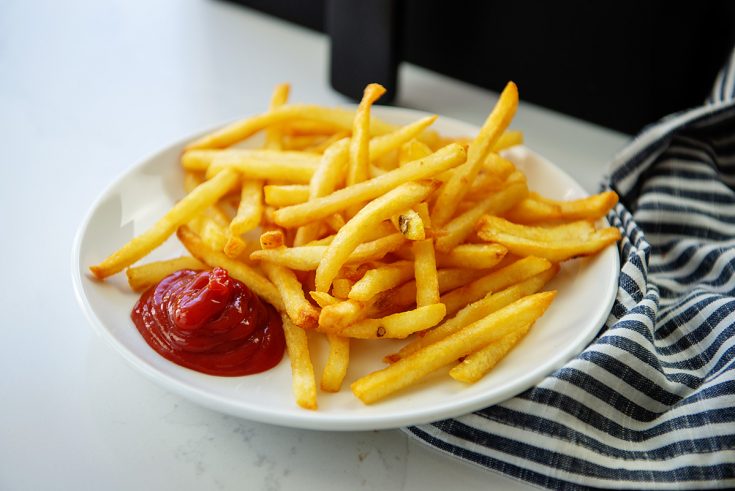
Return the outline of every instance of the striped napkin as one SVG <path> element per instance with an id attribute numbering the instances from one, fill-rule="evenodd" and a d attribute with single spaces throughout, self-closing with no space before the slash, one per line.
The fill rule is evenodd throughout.
<path id="1" fill-rule="evenodd" d="M 644 130 L 612 163 L 608 184 L 622 199 L 607 219 L 624 233 L 619 246 L 622 265 L 616 302 L 599 336 L 575 358 L 533 388 L 504 403 L 457 418 L 405 429 L 410 435 L 450 455 L 537 486 L 571 489 L 595 487 L 620 489 L 735 488 L 735 102 L 735 54 L 721 72 L 705 106 L 669 116 Z"/>

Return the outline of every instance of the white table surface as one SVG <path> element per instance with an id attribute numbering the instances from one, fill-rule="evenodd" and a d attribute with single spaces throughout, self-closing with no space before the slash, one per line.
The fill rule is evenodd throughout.
<path id="1" fill-rule="evenodd" d="M 0 5 L 0 158 L 3 174 L 0 184 L 0 254 L 3 276 L 0 282 L 0 489 L 150 489 L 383 490 L 464 489 L 528 489 L 525 485 L 442 456 L 409 439 L 400 430 L 350 433 L 326 433 L 276 427 L 228 417 L 197 406 L 150 383 L 93 334 L 73 296 L 70 272 L 72 239 L 83 216 L 101 190 L 133 163 L 179 137 L 235 117 L 261 111 L 275 82 L 291 81 L 294 100 L 327 104 L 346 102 L 327 85 L 328 41 L 324 36 L 242 8 L 212 0 L 90 1 L 77 0 L 49 1 L 4 0 Z M 525 132 L 527 144 L 575 176 L 586 189 L 594 191 L 607 163 L 628 137 L 523 102 L 513 125 Z M 480 124 L 493 103 L 496 95 L 416 67 L 402 67 L 399 105 L 435 112 Z"/>

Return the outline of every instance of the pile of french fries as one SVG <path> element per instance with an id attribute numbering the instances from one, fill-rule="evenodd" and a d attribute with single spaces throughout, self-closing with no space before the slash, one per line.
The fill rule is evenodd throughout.
<path id="1" fill-rule="evenodd" d="M 325 392 L 339 392 L 348 369 L 351 339 L 408 339 L 403 349 L 385 358 L 386 368 L 357 378 L 350 386 L 357 398 L 369 404 L 412 385 L 437 369 L 454 364 L 448 375 L 463 383 L 475 383 L 517 345 L 553 300 L 555 292 L 541 292 L 565 260 L 596 253 L 620 238 L 616 227 L 596 228 L 596 224 L 618 200 L 612 191 L 573 201 L 559 202 L 529 191 L 525 175 L 499 153 L 504 149 L 522 143 L 522 133 L 508 129 L 518 106 L 518 88 L 510 81 L 475 138 L 446 138 L 429 129 L 436 115 L 397 127 L 371 116 L 371 106 L 385 91 L 379 84 L 367 85 L 357 111 L 288 103 L 289 85 L 277 85 L 266 113 L 239 121 L 189 143 L 181 157 L 187 195 L 152 227 L 90 270 L 100 280 L 126 269 L 131 289 L 141 292 L 177 269 L 222 267 L 281 312 L 293 377 L 294 400 L 305 409 L 317 408 L 317 386 L 307 336 L 327 336 L 330 348 L 319 386 Z M 130 267 L 175 233 L 191 256 Z M 264 143 L 253 149 L 251 136 L 264 132 Z M 251 148 L 234 146 L 247 140 Z"/>

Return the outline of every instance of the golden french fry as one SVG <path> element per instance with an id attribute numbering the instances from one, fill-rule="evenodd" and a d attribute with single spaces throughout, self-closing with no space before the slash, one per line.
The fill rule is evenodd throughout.
<path id="1" fill-rule="evenodd" d="M 240 201 L 236 215 L 229 224 L 229 234 L 227 243 L 223 251 L 230 257 L 238 257 L 245 248 L 245 243 L 240 236 L 256 228 L 260 225 L 263 211 L 263 204 L 262 200 L 263 190 L 263 182 L 258 180 L 244 180 L 242 184 Z"/>
<path id="2" fill-rule="evenodd" d="M 373 83 L 366 86 L 363 97 L 359 105 L 353 122 L 352 133 L 349 150 L 350 159 L 347 177 L 347 186 L 352 185 L 367 180 L 369 176 L 369 167 L 370 113 L 372 104 L 386 92 L 385 88 L 378 84 Z"/>
<path id="3" fill-rule="evenodd" d="M 424 336 L 416 338 L 396 353 L 386 357 L 386 361 L 394 362 L 409 355 L 458 331 L 464 327 L 514 302 L 523 297 L 537 292 L 553 278 L 559 270 L 559 266 L 555 265 L 550 269 L 508 287 L 495 293 L 489 293 L 484 298 L 468 304 L 458 311 L 455 316 L 447 320 L 440 325 L 427 332 Z"/>
<path id="4" fill-rule="evenodd" d="M 330 349 L 326 364 L 323 371 L 321 382 L 321 389 L 327 392 L 338 392 L 340 389 L 348 368 L 349 362 L 349 354 L 350 342 L 349 338 L 344 337 L 332 334 L 327 334 Z"/>
<path id="5" fill-rule="evenodd" d="M 529 192 L 529 196 L 518 203 L 503 216 L 514 223 L 523 224 L 530 224 L 540 222 L 550 222 L 559 220 L 562 216 L 560 207 L 556 204 L 540 201 L 536 199 Z"/>
<path id="6" fill-rule="evenodd" d="M 129 285 L 133 291 L 140 292 L 146 290 L 174 272 L 184 269 L 201 270 L 205 270 L 209 269 L 205 264 L 190 255 L 168 260 L 156 261 L 135 267 L 127 268 L 126 273 Z"/>
<path id="7" fill-rule="evenodd" d="M 497 152 L 514 146 L 523 144 L 524 139 L 522 131 L 512 130 L 507 130 L 501 135 L 493 146 L 493 151 Z"/>
<path id="8" fill-rule="evenodd" d="M 302 203 L 308 201 L 309 195 L 309 186 L 302 184 L 288 184 L 286 185 L 265 185 L 263 189 L 265 203 L 272 206 L 281 207 Z"/>
<path id="9" fill-rule="evenodd" d="M 432 214 L 432 220 L 436 226 L 442 226 L 449 222 L 462 199 L 468 190 L 468 183 L 473 182 L 487 156 L 499 138 L 507 128 L 516 112 L 518 101 L 518 91 L 516 86 L 513 82 L 509 82 L 501 94 L 497 103 L 486 120 L 478 134 L 468 148 L 467 162 L 457 169 L 450 179 L 445 185 L 437 198 Z"/>
<path id="10" fill-rule="evenodd" d="M 437 272 L 439 291 L 442 294 L 468 284 L 489 273 L 483 270 L 475 270 L 456 268 L 450 268 L 448 269 L 439 269 Z M 386 305 L 386 308 L 404 307 L 412 305 L 415 302 L 417 295 L 416 281 L 410 281 L 391 291 L 389 298 L 385 300 L 390 305 Z"/>
<path id="11" fill-rule="evenodd" d="M 557 201 L 546 198 L 536 193 L 531 194 L 537 200 L 549 204 L 559 206 L 562 220 L 597 220 L 607 215 L 611 208 L 617 204 L 618 200 L 617 194 L 613 191 L 608 191 L 597 194 L 576 200 L 564 201 Z"/>
<path id="12" fill-rule="evenodd" d="M 368 312 L 369 304 L 348 299 L 339 301 L 336 303 L 323 307 L 320 313 L 318 322 L 319 328 L 327 332 L 338 332 L 342 329 L 364 318 Z M 334 298 L 341 300 L 335 294 Z"/>
<path id="13" fill-rule="evenodd" d="M 243 283 L 255 293 L 280 311 L 284 312 L 284 305 L 278 291 L 274 285 L 258 271 L 244 263 L 230 258 L 223 253 L 209 248 L 188 226 L 182 226 L 177 231 L 177 236 L 192 256 L 211 267 L 220 267 L 227 270 L 230 276 Z"/>
<path id="14" fill-rule="evenodd" d="M 297 120 L 312 121 L 325 124 L 339 130 L 351 130 L 355 112 L 337 108 L 329 108 L 316 105 L 282 105 L 281 106 L 266 113 L 247 118 L 233 123 L 202 137 L 187 145 L 186 150 L 224 148 L 243 140 L 252 135 L 274 124 L 290 123 Z M 376 118 L 370 118 L 370 133 L 376 135 L 388 133 L 395 130 L 395 126 L 384 123 Z"/>
<path id="15" fill-rule="evenodd" d="M 282 130 L 280 125 L 274 125 L 266 128 L 265 144 L 265 148 L 278 150 L 282 150 Z M 272 94 L 269 109 L 272 110 L 283 105 L 287 102 L 290 90 L 290 85 L 286 83 L 276 85 Z"/>
<path id="16" fill-rule="evenodd" d="M 496 365 L 515 347 L 531 328 L 531 324 L 527 324 L 467 356 L 467 357 L 450 370 L 449 375 L 457 381 L 468 383 L 474 383 L 481 379 L 484 375 Z"/>
<path id="17" fill-rule="evenodd" d="M 445 308 L 443 304 L 437 303 L 398 313 L 378 319 L 365 319 L 340 330 L 339 335 L 352 338 L 365 339 L 377 339 L 382 338 L 403 339 L 413 333 L 427 329 L 441 322 L 445 315 Z M 322 330 L 321 326 L 316 330 Z M 331 332 L 328 328 L 325 332 Z"/>
<path id="18" fill-rule="evenodd" d="M 409 182 L 399 186 L 382 196 L 371 201 L 341 228 L 332 242 L 328 247 L 316 271 L 316 290 L 321 291 L 328 291 L 340 268 L 347 262 L 350 255 L 366 236 L 366 232 L 399 211 L 412 206 L 422 201 L 434 190 L 435 186 L 433 182 Z"/>
<path id="19" fill-rule="evenodd" d="M 416 289 L 416 303 L 417 307 L 421 307 L 438 303 L 440 298 L 437 271 L 437 266 L 432 239 L 414 241 L 412 247 L 414 258 L 414 265 Z"/>
<path id="20" fill-rule="evenodd" d="M 339 212 L 357 204 L 376 198 L 407 182 L 428 178 L 440 173 L 461 163 L 465 157 L 465 150 L 459 145 L 453 144 L 443 148 L 426 158 L 409 163 L 400 168 L 390 171 L 383 175 L 336 191 L 327 196 L 320 197 L 305 203 L 282 208 L 276 211 L 274 218 L 277 224 L 286 227 L 298 226 L 316 220 L 324 218 L 334 213 Z"/>
<path id="21" fill-rule="evenodd" d="M 436 249 L 441 252 L 448 252 L 461 243 L 472 233 L 479 219 L 486 214 L 499 214 L 505 212 L 526 196 L 528 191 L 524 176 L 520 176 L 517 181 L 512 175 L 509 180 L 515 180 L 502 190 L 489 196 L 467 211 L 456 217 L 444 227 L 445 234 L 436 239 Z"/>
<path id="22" fill-rule="evenodd" d="M 424 143 L 416 139 L 412 139 L 401 145 L 398 158 L 399 160 L 399 166 L 405 165 L 406 163 L 426 157 L 432 153 L 433 153 L 430 147 Z"/>
<path id="23" fill-rule="evenodd" d="M 235 160 L 254 161 L 259 162 L 264 165 L 268 163 L 277 162 L 289 162 L 293 164 L 303 164 L 306 166 L 317 166 L 319 161 L 319 156 L 311 153 L 296 151 L 281 151 L 262 149 L 237 149 L 215 150 L 189 150 L 184 152 L 181 158 L 181 165 L 185 170 L 199 172 L 206 172 L 215 160 L 221 158 L 231 158 Z"/>
<path id="24" fill-rule="evenodd" d="M 134 238 L 107 258 L 97 265 L 90 267 L 91 272 L 99 279 L 103 279 L 120 271 L 143 257 L 160 245 L 182 225 L 188 222 L 198 213 L 209 207 L 229 191 L 239 180 L 239 176 L 234 172 L 228 171 L 209 181 L 204 182 L 175 205 L 160 219 L 150 228 L 140 235 Z"/>
<path id="25" fill-rule="evenodd" d="M 207 170 L 206 177 L 211 178 L 226 169 L 237 171 L 245 179 L 255 179 L 259 180 L 276 179 L 292 183 L 308 183 L 318 167 L 318 162 L 297 162 L 284 160 L 280 161 L 267 161 L 223 155 L 215 158 Z"/>
<path id="26" fill-rule="evenodd" d="M 342 299 L 348 298 L 350 292 L 354 282 L 346 278 L 336 278 L 333 283 L 332 290 L 332 294 L 336 297 Z"/>
<path id="27" fill-rule="evenodd" d="M 295 270 L 304 271 L 311 271 L 317 269 L 329 246 L 325 245 L 309 245 L 297 247 L 262 250 L 255 251 L 250 255 L 250 259 L 256 261 L 267 261 L 282 265 Z M 390 252 L 400 247 L 406 239 L 399 232 L 385 237 L 361 244 L 351 253 L 347 260 L 348 263 L 357 263 L 378 260 Z"/>
<path id="28" fill-rule="evenodd" d="M 499 264 L 508 252 L 504 246 L 497 244 L 465 244 L 455 247 L 450 253 L 436 253 L 436 263 L 438 267 L 445 268 L 454 268 L 489 269 Z"/>
<path id="29" fill-rule="evenodd" d="M 259 240 L 262 249 L 276 249 L 285 246 L 285 236 L 282 230 L 278 229 L 274 229 L 272 230 L 268 230 L 262 233 Z"/>
<path id="30" fill-rule="evenodd" d="M 344 175 L 347 169 L 349 152 L 349 139 L 343 139 L 334 143 L 327 148 L 309 184 L 309 190 L 308 199 L 315 199 L 329 194 L 334 191 L 340 182 L 344 180 Z M 315 222 L 303 225 L 298 228 L 294 241 L 294 245 L 298 246 L 303 245 L 314 240 L 317 236 L 320 224 L 317 220 Z"/>
<path id="31" fill-rule="evenodd" d="M 336 213 L 329 216 L 324 219 L 324 223 L 328 225 L 334 232 L 338 232 L 345 224 L 345 220 L 340 213 Z"/>
<path id="32" fill-rule="evenodd" d="M 369 270 L 351 287 L 348 298 L 359 301 L 364 302 L 369 300 L 379 293 L 392 289 L 411 279 L 414 275 L 414 264 L 410 261 L 399 261 L 381 266 Z"/>
<path id="33" fill-rule="evenodd" d="M 514 224 L 502 218 L 490 216 L 485 216 L 478 224 L 478 236 L 484 240 L 500 243 L 506 247 L 512 253 L 521 256 L 530 256 L 534 255 L 558 262 L 572 258 L 594 254 L 620 239 L 620 231 L 615 227 L 609 227 L 597 230 L 586 220 L 550 227 L 538 227 Z"/>
<path id="34" fill-rule="evenodd" d="M 466 285 L 451 291 L 441 297 L 441 302 L 447 306 L 447 315 L 453 315 L 469 303 L 480 299 L 490 292 L 495 292 L 543 272 L 552 268 L 552 263 L 546 259 L 530 256 L 519 260 L 501 269 L 497 269 L 486 275 L 477 279 Z"/>
<path id="35" fill-rule="evenodd" d="M 312 299 L 322 308 L 338 303 L 340 300 L 327 293 L 323 292 L 310 291 L 309 293 Z"/>
<path id="36" fill-rule="evenodd" d="M 408 209 L 393 217 L 391 217 L 391 220 L 399 231 L 409 240 L 422 240 L 426 238 L 424 223 L 420 215 L 414 209 Z"/>
<path id="37" fill-rule="evenodd" d="M 422 145 L 426 152 L 420 154 L 416 153 L 414 158 L 404 161 L 404 163 L 426 157 L 433 152 L 426 144 L 416 139 L 419 135 L 437 119 L 437 115 L 431 115 L 423 118 L 415 122 L 402 127 L 391 133 L 375 137 L 370 140 L 369 149 L 370 160 L 373 161 L 381 158 L 390 152 L 399 148 L 408 141 L 414 141 L 418 145 Z"/>
<path id="38" fill-rule="evenodd" d="M 305 330 L 295 325 L 288 316 L 284 313 L 282 319 L 287 351 L 289 356 L 292 373 L 292 388 L 296 402 L 300 407 L 313 410 L 317 409 L 317 398 L 316 385 L 313 365 L 310 356 L 307 335 Z"/>
<path id="39" fill-rule="evenodd" d="M 525 297 L 493 313 L 455 333 L 378 371 L 374 372 L 355 381 L 351 386 L 353 392 L 362 402 L 369 404 L 416 383 L 430 373 L 457 360 L 461 357 L 486 345 L 525 325 L 533 322 L 544 313 L 557 292 L 544 292 Z"/>
<path id="40" fill-rule="evenodd" d="M 265 262 L 261 265 L 273 284 L 277 289 L 281 297 L 286 312 L 296 326 L 306 329 L 311 329 L 316 327 L 320 313 L 305 297 L 301 284 L 296 277 L 293 271 L 276 264 Z"/>

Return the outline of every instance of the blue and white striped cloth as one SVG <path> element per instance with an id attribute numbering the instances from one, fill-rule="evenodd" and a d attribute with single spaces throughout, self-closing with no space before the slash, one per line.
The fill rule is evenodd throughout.
<path id="1" fill-rule="evenodd" d="M 465 416 L 405 429 L 414 437 L 446 453 L 537 486 L 568 489 L 599 488 L 632 489 L 735 488 L 735 102 L 735 58 L 722 71 L 705 106 L 666 117 L 643 131 L 612 163 L 608 185 L 620 194 L 621 202 L 607 218 L 624 233 L 619 245 L 622 265 L 616 302 L 603 330 L 584 351 L 537 386 L 508 401 Z"/>

